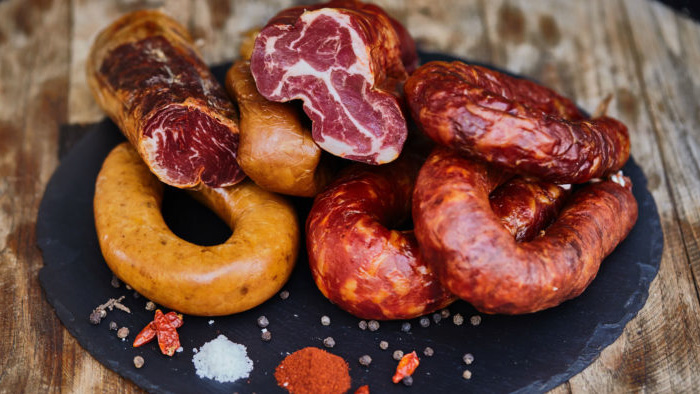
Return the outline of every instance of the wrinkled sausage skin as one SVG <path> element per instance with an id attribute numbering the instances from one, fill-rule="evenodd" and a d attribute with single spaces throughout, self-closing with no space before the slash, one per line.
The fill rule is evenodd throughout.
<path id="1" fill-rule="evenodd" d="M 308 256 L 313 277 L 318 287 L 327 298 L 341 308 L 358 317 L 368 319 L 408 319 L 440 309 L 453 301 L 454 297 L 443 288 L 425 261 L 421 259 L 412 231 L 397 231 L 389 228 L 399 224 L 410 215 L 410 200 L 418 165 L 403 160 L 377 168 L 357 165 L 349 168 L 323 192 L 317 196 L 306 222 Z"/>
<path id="2" fill-rule="evenodd" d="M 422 66 L 411 75 L 404 86 L 407 101 L 413 116 L 427 135 L 439 144 L 456 149 L 510 171 L 557 183 L 582 183 L 594 178 L 604 177 L 620 169 L 628 159 L 630 146 L 627 128 L 617 120 L 605 116 L 586 120 L 578 111 L 573 103 L 550 90 L 526 80 L 519 79 L 488 69 L 459 62 L 431 62 Z"/>
<path id="3" fill-rule="evenodd" d="M 267 100 L 258 93 L 247 61 L 238 61 L 228 71 L 226 77 L 226 87 L 232 97 L 236 100 L 240 114 L 239 126 L 240 130 L 240 140 L 238 152 L 238 162 L 246 174 L 258 185 L 266 190 L 296 196 L 313 197 L 329 182 L 331 174 L 329 167 L 322 164 L 322 151 L 311 138 L 311 132 L 303 123 L 301 111 L 291 103 L 278 103 Z"/>
<path id="4" fill-rule="evenodd" d="M 240 181 L 246 176 L 235 161 L 238 143 L 237 111 L 195 49 L 192 39 L 183 26 L 159 11 L 145 10 L 128 13 L 114 22 L 97 36 L 87 60 L 87 79 L 96 101 L 126 136 L 155 175 L 163 182 L 176 187 L 185 188 L 198 187 L 203 184 L 212 187 L 228 186 Z"/>
<path id="5" fill-rule="evenodd" d="M 452 292 L 484 313 L 520 314 L 534 312 L 557 305 L 580 294 L 595 277 L 601 262 L 627 235 L 637 220 L 637 205 L 628 179 L 623 177 L 624 186 L 609 180 L 590 184 L 574 193 L 553 224 L 540 236 L 529 242 L 518 243 L 492 210 L 488 195 L 498 184 L 486 165 L 440 147 L 434 151 L 420 170 L 413 196 L 413 216 L 416 236 L 424 258 L 429 261 L 443 284 Z"/>
<path id="6" fill-rule="evenodd" d="M 515 177 L 494 190 L 489 197 L 491 209 L 499 217 L 502 224 L 515 238 L 517 242 L 529 241 L 552 222 L 563 206 L 570 191 L 570 185 L 559 186 L 555 184 L 524 177 Z"/>

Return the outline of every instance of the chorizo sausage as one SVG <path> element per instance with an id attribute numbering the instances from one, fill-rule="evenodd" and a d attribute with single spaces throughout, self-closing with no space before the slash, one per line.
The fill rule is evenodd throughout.
<path id="1" fill-rule="evenodd" d="M 157 11 L 150 10 L 129 13 L 117 20 L 98 35 L 91 49 L 87 62 L 87 78 L 96 101 L 118 126 L 133 145 L 154 174 L 164 183 L 181 188 L 198 187 L 201 183 L 211 187 L 229 186 L 240 181 L 246 176 L 236 162 L 238 143 L 237 111 L 198 54 L 187 31 L 174 20 Z"/>
<path id="2" fill-rule="evenodd" d="M 102 254 L 113 273 L 146 297 L 161 305 L 187 314 L 207 316 L 225 315 L 242 311 L 255 307 L 274 295 L 289 278 L 298 253 L 299 233 L 297 219 L 292 206 L 281 197 L 261 189 L 248 180 L 228 188 L 203 188 L 190 194 L 210 208 L 235 231 L 225 243 L 212 246 L 199 246 L 180 239 L 170 231 L 161 214 L 163 185 L 151 173 L 134 149 L 127 143 L 121 143 L 108 155 L 97 178 L 94 200 L 95 223 Z"/>
<path id="3" fill-rule="evenodd" d="M 497 188 L 490 194 L 489 199 L 491 208 L 503 225 L 515 238 L 517 242 L 529 241 L 537 235 L 551 223 L 563 206 L 571 190 L 571 185 L 559 185 L 525 177 L 515 177 Z"/>
<path id="4" fill-rule="evenodd" d="M 251 60 L 251 70 L 260 93 L 268 100 L 282 102 L 298 99 L 303 100 L 305 113 L 313 120 L 312 131 L 314 140 L 321 148 L 334 155 L 370 164 L 381 164 L 391 162 L 397 158 L 407 137 L 407 127 L 397 89 L 418 62 L 414 44 L 404 29 L 378 6 L 350 0 L 334 0 L 327 3 L 294 7 L 281 12 L 270 20 L 257 37 Z"/>
<path id="5" fill-rule="evenodd" d="M 463 151 L 472 156 L 517 173 L 533 176 L 556 183 L 581 183 L 608 175 L 620 169 L 629 157 L 630 143 L 627 129 L 620 121 L 604 116 L 594 119 L 585 119 L 571 102 L 548 89 L 528 81 L 508 76 L 482 67 L 456 62 L 431 62 L 422 66 L 411 75 L 404 86 L 406 98 L 414 118 L 426 134 L 439 144 Z"/>
<path id="6" fill-rule="evenodd" d="M 424 258 L 431 263 L 442 283 L 449 290 L 482 312 L 511 314 L 530 313 L 554 306 L 581 293 L 595 277 L 601 262 L 627 235 L 637 220 L 637 204 L 631 192 L 631 184 L 626 177 L 617 177 L 619 183 L 609 180 L 590 184 L 575 192 L 554 223 L 540 236 L 529 242 L 517 243 L 490 207 L 489 194 L 497 183 L 486 164 L 461 156 L 458 152 L 440 148 L 434 151 L 420 170 L 413 196 L 413 216 L 416 236 Z"/>
<path id="7" fill-rule="evenodd" d="M 328 182 L 331 174 L 329 168 L 321 163 L 321 150 L 312 139 L 310 130 L 304 126 L 301 112 L 291 103 L 278 103 L 267 100 L 258 93 L 247 61 L 238 61 L 227 72 L 225 85 L 229 93 L 237 102 L 240 114 L 239 124 L 240 132 L 240 141 L 238 151 L 238 163 L 247 175 L 259 186 L 266 190 L 291 195 L 307 197 L 315 196 Z"/>
<path id="8" fill-rule="evenodd" d="M 400 231 L 389 228 L 398 225 L 410 215 L 410 200 L 418 165 L 408 160 L 401 159 L 387 166 L 375 167 L 357 165 L 347 168 L 344 173 L 316 198 L 307 219 L 306 228 L 306 239 L 309 262 L 314 280 L 324 296 L 344 310 L 360 318 L 381 320 L 392 319 L 408 319 L 440 309 L 452 302 L 455 298 L 442 287 L 425 260 L 420 257 L 417 243 L 411 231 Z"/>

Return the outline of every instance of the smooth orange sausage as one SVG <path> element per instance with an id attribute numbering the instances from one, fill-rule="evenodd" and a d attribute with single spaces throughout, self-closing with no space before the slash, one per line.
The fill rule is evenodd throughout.
<path id="1" fill-rule="evenodd" d="M 274 295 L 289 278 L 297 256 L 299 239 L 298 221 L 292 206 L 281 197 L 261 189 L 249 180 L 228 188 L 203 188 L 198 191 L 191 191 L 193 197 L 204 203 L 232 228 L 233 234 L 225 243 L 213 246 L 199 246 L 181 239 L 170 231 L 161 214 L 163 185 L 152 175 L 135 150 L 126 142 L 116 147 L 107 157 L 97 179 L 94 201 L 95 222 L 101 250 L 108 265 L 117 276 L 144 296 L 164 306 L 187 314 L 209 316 L 233 314 L 255 307 Z"/>

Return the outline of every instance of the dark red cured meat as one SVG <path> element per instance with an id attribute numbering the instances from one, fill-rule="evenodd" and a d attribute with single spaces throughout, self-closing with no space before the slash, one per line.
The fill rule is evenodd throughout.
<path id="1" fill-rule="evenodd" d="M 490 207 L 489 195 L 497 183 L 487 165 L 462 156 L 457 152 L 443 148 L 436 150 L 428 159 L 419 174 L 413 196 L 413 216 L 416 236 L 424 258 L 429 261 L 444 286 L 482 312 L 511 314 L 530 313 L 554 306 L 581 293 L 594 278 L 603 259 L 625 238 L 637 220 L 637 204 L 632 194 L 629 179 L 622 177 L 590 184 L 575 192 L 554 223 L 540 236 L 529 242 L 517 243 Z"/>
<path id="2" fill-rule="evenodd" d="M 407 72 L 415 69 L 417 62 L 415 47 L 407 32 L 378 7 L 355 1 L 333 1 L 323 4 L 296 7 L 283 11 L 272 19 L 257 37 L 251 60 L 251 70 L 260 93 L 268 100 L 282 102 L 297 99 L 304 100 L 304 111 L 313 120 L 312 135 L 318 146 L 334 155 L 371 164 L 387 163 L 398 157 L 407 136 L 407 127 L 399 101 L 400 85 L 407 77 Z"/>
<path id="3" fill-rule="evenodd" d="M 97 37 L 88 60 L 88 79 L 97 101 L 120 128 L 156 176 L 162 181 L 175 187 L 197 187 L 202 183 L 212 187 L 228 186 L 237 183 L 245 177 L 236 160 L 238 143 L 237 111 L 196 51 L 191 39 L 183 27 L 158 11 L 138 11 L 126 15 L 112 24 Z"/>
<path id="4" fill-rule="evenodd" d="M 317 286 L 326 297 L 341 308 L 358 317 L 366 319 L 409 319 L 440 309 L 453 301 L 454 297 L 443 288 L 428 265 L 420 256 L 417 243 L 411 231 L 390 230 L 410 216 L 410 200 L 418 165 L 401 159 L 387 166 L 373 167 L 358 165 L 350 168 L 323 192 L 316 197 L 306 223 L 306 239 L 310 267 Z"/>
<path id="5" fill-rule="evenodd" d="M 459 62 L 431 62 L 422 66 L 411 75 L 404 86 L 407 101 L 413 116 L 426 134 L 439 144 L 463 151 L 472 156 L 517 173 L 534 176 L 556 183 L 582 183 L 594 178 L 603 177 L 620 169 L 629 157 L 630 144 L 627 128 L 617 120 L 605 116 L 593 119 L 584 119 L 573 103 L 550 90 L 526 80 L 518 79 L 488 69 Z"/>
<path id="6" fill-rule="evenodd" d="M 571 185 L 560 185 L 525 177 L 515 177 L 495 189 L 489 196 L 491 208 L 504 226 L 515 238 L 517 242 L 529 241 L 535 237 L 553 221 L 563 206 L 571 190 Z"/>

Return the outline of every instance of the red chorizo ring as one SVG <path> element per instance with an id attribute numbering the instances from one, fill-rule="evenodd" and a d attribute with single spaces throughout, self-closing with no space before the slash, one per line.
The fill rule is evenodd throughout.
<path id="1" fill-rule="evenodd" d="M 205 189 L 191 192 L 193 196 L 207 205 L 233 229 L 233 235 L 223 244 L 212 246 L 199 246 L 180 239 L 170 231 L 161 214 L 161 206 L 163 186 L 150 172 L 137 153 L 129 144 L 123 143 L 115 148 L 107 157 L 97 179 L 94 201 L 95 224 L 102 253 L 112 271 L 141 294 L 157 303 L 187 314 L 213 316 L 240 312 L 257 306 L 275 294 L 288 279 L 297 256 L 299 239 L 298 223 L 292 206 L 280 197 L 265 191 L 248 181 L 229 188 Z"/>
<path id="2" fill-rule="evenodd" d="M 570 201 L 544 235 L 530 242 L 517 243 L 490 208 L 489 197 L 495 182 L 488 174 L 487 165 L 459 156 L 459 153 L 442 148 L 435 151 L 428 159 L 419 174 L 413 196 L 413 215 L 416 235 L 424 258 L 431 262 L 441 281 L 449 290 L 484 313 L 520 314 L 534 312 L 557 305 L 580 294 L 594 278 L 601 262 L 626 236 L 637 219 L 637 207 L 628 178 L 620 177 L 623 186 L 612 181 L 603 181 L 589 185 L 574 193 Z"/>
<path id="3" fill-rule="evenodd" d="M 364 319 L 408 319 L 441 309 L 456 299 L 443 288 L 425 261 L 420 256 L 417 243 L 411 231 L 390 230 L 386 227 L 399 224 L 410 215 L 410 199 L 418 167 L 403 158 L 396 162 L 386 166 L 371 168 L 360 166 L 351 167 L 322 193 L 317 196 L 309 214 L 306 225 L 309 261 L 313 277 L 320 291 L 330 300 L 349 313 Z"/>
<path id="4" fill-rule="evenodd" d="M 301 111 L 291 103 L 280 103 L 268 101 L 257 90 L 247 61 L 238 61 L 227 72 L 225 85 L 230 95 L 236 100 L 240 113 L 240 142 L 238 152 L 238 163 L 248 176 L 258 185 L 266 190 L 296 196 L 313 197 L 325 187 L 331 176 L 331 170 L 321 162 L 322 151 L 312 139 L 311 130 L 303 125 Z"/>
<path id="5" fill-rule="evenodd" d="M 515 177 L 494 190 L 489 197 L 491 208 L 504 226 L 515 238 L 517 242 L 529 241 L 537 235 L 553 221 L 563 206 L 571 190 L 571 185 L 559 185 L 524 177 Z"/>
<path id="6" fill-rule="evenodd" d="M 175 187 L 188 188 L 205 184 L 212 187 L 228 186 L 240 181 L 246 176 L 236 162 L 238 142 L 237 112 L 224 91 L 199 56 L 189 35 L 183 26 L 158 11 L 137 11 L 121 17 L 98 35 L 91 49 L 87 62 L 87 79 L 96 100 L 134 146 L 154 174 L 162 181 Z"/>
<path id="7" fill-rule="evenodd" d="M 630 144 L 627 128 L 617 120 L 607 117 L 584 120 L 572 109 L 572 103 L 546 88 L 496 72 L 458 62 L 431 62 L 414 71 L 404 86 L 407 100 L 414 118 L 428 136 L 440 144 L 460 150 L 472 156 L 517 173 L 533 176 L 556 183 L 582 183 L 594 178 L 603 177 L 620 169 L 629 157 Z"/>

